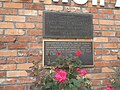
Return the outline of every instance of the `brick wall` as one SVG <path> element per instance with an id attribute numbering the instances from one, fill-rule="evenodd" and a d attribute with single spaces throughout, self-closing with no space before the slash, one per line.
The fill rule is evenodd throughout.
<path id="1" fill-rule="evenodd" d="M 34 80 L 30 77 L 28 77 L 28 75 L 25 70 L 28 70 L 31 65 L 32 67 L 32 61 L 40 61 L 40 65 L 42 65 L 42 21 L 43 11 L 45 10 L 62 11 L 67 11 L 85 13 L 89 13 L 93 14 L 94 34 L 94 61 L 95 67 L 87 70 L 90 74 L 87 76 L 91 77 L 92 81 L 92 86 L 93 84 L 95 90 L 104 90 L 107 83 L 108 73 L 111 74 L 111 78 L 114 74 L 111 70 L 106 67 L 109 66 L 113 66 L 119 68 L 120 68 L 120 14 L 120 8 L 115 8 L 115 4 L 116 0 L 105 0 L 105 7 L 101 7 L 98 2 L 98 6 L 92 6 L 91 0 L 87 0 L 89 1 L 85 4 L 83 5 L 78 5 L 76 4 L 72 1 L 66 4 L 64 4 L 60 1 L 57 3 L 53 3 L 52 0 L 0 0 L 0 90 L 29 90 L 29 84 Z"/>

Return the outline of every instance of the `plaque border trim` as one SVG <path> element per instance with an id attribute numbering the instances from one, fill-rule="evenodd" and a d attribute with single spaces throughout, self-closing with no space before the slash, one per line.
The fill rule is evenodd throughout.
<path id="1" fill-rule="evenodd" d="M 43 52 L 42 59 L 42 63 L 43 67 L 47 68 L 51 68 L 53 66 L 48 66 L 44 64 L 44 42 L 47 41 L 52 41 L 50 42 L 55 41 L 65 41 L 67 42 L 74 41 L 72 42 L 76 41 L 74 42 L 78 41 L 87 42 L 85 41 L 90 42 L 92 42 L 93 52 L 93 65 L 82 65 L 82 67 L 87 68 L 93 68 L 95 66 L 94 61 L 94 44 L 93 39 L 68 39 L 70 40 L 66 39 L 67 40 L 61 39 L 56 40 L 58 39 L 44 39 L 43 42 L 43 46 L 42 50 Z"/>

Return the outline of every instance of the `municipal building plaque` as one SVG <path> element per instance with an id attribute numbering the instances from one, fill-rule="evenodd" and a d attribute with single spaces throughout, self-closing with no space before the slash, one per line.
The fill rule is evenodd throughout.
<path id="1" fill-rule="evenodd" d="M 75 38 L 88 39 L 92 39 L 93 37 L 93 16 L 90 14 L 73 13 L 71 12 L 54 12 L 50 11 L 52 12 L 45 11 L 44 13 L 43 24 L 43 37 L 46 38 Z"/>

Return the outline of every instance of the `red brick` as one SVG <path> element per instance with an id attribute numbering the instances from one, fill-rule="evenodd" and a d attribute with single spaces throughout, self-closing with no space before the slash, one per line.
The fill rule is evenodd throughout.
<path id="1" fill-rule="evenodd" d="M 95 37 L 94 40 L 94 42 L 108 42 L 108 37 Z"/>
<path id="2" fill-rule="evenodd" d="M 0 64 L 6 64 L 6 58 L 2 57 L 4 58 L 0 58 Z"/>
<path id="3" fill-rule="evenodd" d="M 120 20 L 120 15 L 114 15 L 114 19 Z"/>
<path id="4" fill-rule="evenodd" d="M 42 30 L 28 30 L 27 33 L 28 35 L 35 36 L 41 36 L 42 34 Z"/>
<path id="5" fill-rule="evenodd" d="M 28 3 L 33 1 L 31 0 L 11 0 L 14 2 L 25 2 Z"/>
<path id="6" fill-rule="evenodd" d="M 42 48 L 42 44 L 30 44 L 30 48 L 35 49 L 41 49 Z"/>
<path id="7" fill-rule="evenodd" d="M 35 81 L 33 78 L 18 78 L 18 83 L 21 84 L 27 84 L 31 83 Z"/>
<path id="8" fill-rule="evenodd" d="M 35 17 L 31 16 L 29 17 L 25 17 L 27 18 L 26 21 L 29 22 L 42 22 L 42 17 L 34 16 Z"/>
<path id="9" fill-rule="evenodd" d="M 0 65 L 0 70 L 16 70 L 16 64 L 3 64 L 5 65 Z"/>
<path id="10" fill-rule="evenodd" d="M 120 21 L 115 21 L 115 25 L 120 25 Z"/>
<path id="11" fill-rule="evenodd" d="M 15 78 L 8 78 L 10 79 L 6 79 L 4 83 L 5 84 L 14 84 L 14 86 L 17 82 L 17 79 Z"/>
<path id="12" fill-rule="evenodd" d="M 5 16 L 5 21 L 9 21 L 16 22 L 25 22 L 25 17 L 23 16 Z"/>
<path id="13" fill-rule="evenodd" d="M 18 56 L 28 56 L 29 51 L 27 50 L 18 50 Z"/>
<path id="14" fill-rule="evenodd" d="M 8 42 L 15 42 L 16 38 L 17 37 L 9 36 L 0 36 L 0 42 L 5 42 L 3 43 Z"/>
<path id="15" fill-rule="evenodd" d="M 38 56 L 39 55 L 39 51 L 37 50 L 30 50 L 28 54 L 30 56 Z"/>
<path id="16" fill-rule="evenodd" d="M 108 77 L 108 74 L 98 73 L 96 74 L 91 74 L 93 75 L 93 79 L 104 79 Z"/>
<path id="17" fill-rule="evenodd" d="M 13 14 L 17 14 L 17 10 L 11 9 L 0 9 L 0 14 L 7 14 L 8 15 Z"/>
<path id="18" fill-rule="evenodd" d="M 94 25 L 94 30 L 108 30 L 109 28 L 109 26 L 102 26 L 104 25 L 100 26 Z"/>
<path id="19" fill-rule="evenodd" d="M 22 86 L 5 86 L 5 90 L 24 90 L 24 87 Z"/>
<path id="20" fill-rule="evenodd" d="M 40 24 L 36 24 L 35 27 L 38 28 L 42 29 L 43 28 L 42 25 L 43 27 L 42 23 L 38 23 Z"/>
<path id="21" fill-rule="evenodd" d="M 7 47 L 6 44 L 0 44 L 0 49 L 5 49 Z"/>
<path id="22" fill-rule="evenodd" d="M 118 38 L 109 38 L 109 40 L 107 41 L 112 42 L 118 42 Z"/>
<path id="23" fill-rule="evenodd" d="M 19 15 L 32 15 L 37 16 L 37 10 L 18 10 Z"/>
<path id="24" fill-rule="evenodd" d="M 97 55 L 98 54 L 110 54 L 110 51 L 108 50 L 95 50 L 95 54 Z"/>
<path id="25" fill-rule="evenodd" d="M 20 29 L 7 29 L 9 30 L 5 30 L 5 34 L 8 35 L 24 35 L 25 33 L 25 31 Z"/>
<path id="26" fill-rule="evenodd" d="M 114 21 L 112 20 L 99 20 L 99 23 L 103 25 L 114 25 Z"/>
<path id="27" fill-rule="evenodd" d="M 0 16 L 0 21 L 4 20 L 3 19 L 3 16 Z"/>
<path id="28" fill-rule="evenodd" d="M 17 50 L 0 50 L 0 56 L 17 56 Z"/>
<path id="29" fill-rule="evenodd" d="M 27 72 L 25 71 L 7 71 L 7 77 L 16 77 L 27 76 Z"/>
<path id="30" fill-rule="evenodd" d="M 90 8 L 88 8 L 88 9 L 90 13 L 94 13 L 98 12 L 98 9 L 94 7 Z"/>
<path id="31" fill-rule="evenodd" d="M 35 27 L 34 23 L 16 23 L 16 28 L 34 28 Z"/>
<path id="32" fill-rule="evenodd" d="M 32 4 L 26 3 L 24 7 L 24 8 L 28 9 L 37 10 L 44 10 L 44 4 L 42 3 L 36 3 Z"/>
<path id="33" fill-rule="evenodd" d="M 23 4 L 21 3 L 17 3 L 7 2 L 3 4 L 3 7 L 6 8 L 23 8 Z"/>
<path id="34" fill-rule="evenodd" d="M 4 71 L 0 71 L 0 77 L 6 77 L 6 72 Z M 0 90 L 1 90 L 1 89 L 0 88 Z"/>
<path id="35" fill-rule="evenodd" d="M 28 63 L 32 63 L 33 61 L 36 62 L 41 62 L 42 60 L 42 56 L 40 55 L 38 56 L 33 56 L 28 58 Z"/>
<path id="36" fill-rule="evenodd" d="M 14 28 L 14 24 L 10 22 L 0 22 L 0 28 Z"/>
<path id="37" fill-rule="evenodd" d="M 46 5 L 45 8 L 45 10 L 52 10 L 59 11 L 63 10 L 63 6 L 51 5 Z"/>
<path id="38" fill-rule="evenodd" d="M 28 68 L 34 65 L 32 63 L 29 63 L 25 64 L 17 64 L 17 69 L 20 70 L 27 70 L 31 68 Z"/>
<path id="39" fill-rule="evenodd" d="M 101 80 L 91 80 L 92 84 L 92 86 L 99 86 L 101 84 Z"/>
<path id="40" fill-rule="evenodd" d="M 0 0 L 2 2 L 7 2 L 12 0 Z"/>
<path id="41" fill-rule="evenodd" d="M 106 43 L 108 44 L 103 44 L 103 48 L 117 48 L 117 44 L 111 43 Z"/>
<path id="42" fill-rule="evenodd" d="M 52 1 L 50 0 L 44 0 L 44 4 L 52 4 Z"/>
<path id="43" fill-rule="evenodd" d="M 26 58 L 24 57 L 11 57 L 7 58 L 7 63 L 10 64 L 11 64 L 24 63 L 26 63 Z"/>
<path id="44" fill-rule="evenodd" d="M 120 10 L 114 10 L 114 14 L 120 14 Z"/>
<path id="45" fill-rule="evenodd" d="M 0 30 L 0 35 L 4 34 L 4 30 Z"/>
<path id="46" fill-rule="evenodd" d="M 111 31 L 107 32 L 102 32 L 102 36 L 115 36 L 115 32 L 109 32 Z"/>
<path id="47" fill-rule="evenodd" d="M 94 43 L 94 48 L 102 48 L 102 45 L 98 43 Z"/>
<path id="48" fill-rule="evenodd" d="M 116 72 L 114 70 L 107 67 L 103 67 L 105 68 L 102 68 L 102 72 Z"/>
<path id="49" fill-rule="evenodd" d="M 102 60 L 117 60 L 117 56 L 102 56 Z"/>
<path id="50" fill-rule="evenodd" d="M 99 21 L 97 19 L 93 19 L 93 24 L 99 24 Z"/>
<path id="51" fill-rule="evenodd" d="M 78 7 L 73 7 L 65 6 L 64 9 L 64 11 L 68 11 L 75 12 L 81 12 L 81 9 Z"/>
<path id="52" fill-rule="evenodd" d="M 19 36 L 18 38 L 18 42 L 36 42 L 36 38 L 35 37 L 25 36 Z"/>
<path id="53" fill-rule="evenodd" d="M 113 14 L 113 10 L 109 9 L 101 9 L 97 12 L 104 14 Z"/>
<path id="54" fill-rule="evenodd" d="M 8 44 L 8 49 L 27 49 L 28 47 L 28 45 L 26 44 Z"/>

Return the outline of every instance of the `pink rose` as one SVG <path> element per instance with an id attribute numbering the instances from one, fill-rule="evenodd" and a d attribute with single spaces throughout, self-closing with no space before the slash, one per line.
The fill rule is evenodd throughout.
<path id="1" fill-rule="evenodd" d="M 63 70 L 59 70 L 55 75 L 55 79 L 60 83 L 61 82 L 63 82 L 67 80 L 67 76 L 66 78 L 67 74 L 67 72 Z"/>
<path id="2" fill-rule="evenodd" d="M 115 90 L 115 88 L 113 88 L 111 84 L 108 84 L 106 90 Z"/>
<path id="3" fill-rule="evenodd" d="M 76 71 L 80 71 L 80 68 L 76 68 Z"/>
<path id="4" fill-rule="evenodd" d="M 87 71 L 83 69 L 84 70 L 80 70 L 79 73 L 81 76 L 85 76 L 87 73 Z"/>
<path id="5" fill-rule="evenodd" d="M 61 52 L 56 52 L 57 55 L 61 55 Z"/>
<path id="6" fill-rule="evenodd" d="M 82 52 L 78 50 L 78 51 L 75 52 L 76 57 L 77 56 L 81 56 L 82 54 Z"/>

